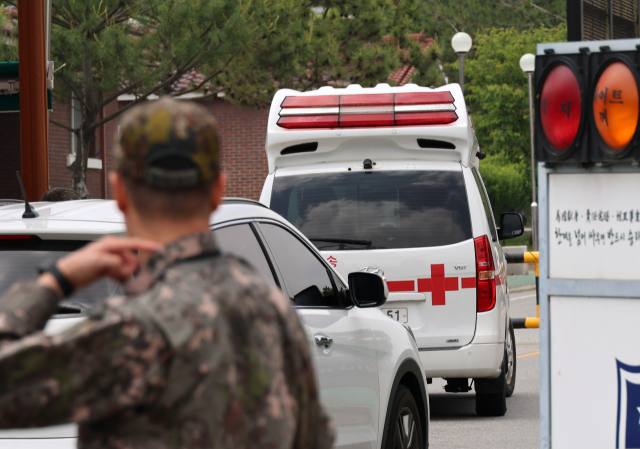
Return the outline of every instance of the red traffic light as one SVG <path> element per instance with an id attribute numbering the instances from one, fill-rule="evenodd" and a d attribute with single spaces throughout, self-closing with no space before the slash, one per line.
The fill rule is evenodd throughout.
<path id="1" fill-rule="evenodd" d="M 580 88 L 575 74 L 567 65 L 559 64 L 551 70 L 545 78 L 541 93 L 539 106 L 541 125 L 544 135 L 553 149 L 561 152 L 567 150 L 574 141 L 580 128 L 582 108 Z"/>

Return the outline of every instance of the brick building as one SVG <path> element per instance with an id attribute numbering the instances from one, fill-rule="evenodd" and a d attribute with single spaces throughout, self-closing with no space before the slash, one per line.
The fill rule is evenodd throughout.
<path id="1" fill-rule="evenodd" d="M 227 196 L 242 197 L 258 199 L 267 173 L 267 163 L 265 151 L 265 142 L 268 112 L 268 108 L 259 109 L 239 107 L 219 98 L 214 98 L 202 102 L 215 116 L 219 124 L 223 149 L 222 160 L 223 168 L 228 174 Z M 20 169 L 20 150 L 19 113 L 7 113 L 0 115 L 0 151 L 4 161 L 0 166 L 0 198 L 22 198 L 14 172 Z M 113 146 L 118 136 L 118 118 L 98 128 L 92 147 L 87 174 L 87 182 L 91 198 L 110 198 L 110 192 L 106 188 L 106 174 L 113 165 Z M 71 187 L 71 170 L 70 165 L 74 159 L 74 135 L 66 129 L 51 123 L 49 127 L 49 187 Z M 50 116 L 51 120 L 72 127 L 72 107 L 68 104 L 54 103 Z M 107 116 L 117 108 L 121 108 L 131 100 L 124 95 L 106 107 L 104 112 Z"/>

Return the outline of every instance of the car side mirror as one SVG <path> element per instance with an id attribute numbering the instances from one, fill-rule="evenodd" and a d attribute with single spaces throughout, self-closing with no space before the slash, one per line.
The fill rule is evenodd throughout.
<path id="1" fill-rule="evenodd" d="M 348 275 L 349 293 L 352 303 L 358 307 L 363 308 L 378 307 L 382 305 L 386 302 L 389 293 L 387 285 L 383 278 L 376 274 L 365 272 L 353 272 Z"/>
<path id="2" fill-rule="evenodd" d="M 500 229 L 498 229 L 498 240 L 505 240 L 515 238 L 520 236 L 524 234 L 524 227 L 522 218 L 520 214 L 516 213 L 502 213 L 500 221 Z"/>

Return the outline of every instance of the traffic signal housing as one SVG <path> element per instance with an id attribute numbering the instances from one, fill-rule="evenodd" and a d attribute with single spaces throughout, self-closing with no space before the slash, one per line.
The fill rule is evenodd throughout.
<path id="1" fill-rule="evenodd" d="M 573 54 L 557 54 L 552 50 L 547 50 L 544 55 L 537 56 L 535 68 L 536 80 L 536 151 L 538 160 L 548 162 L 576 162 L 585 164 L 589 162 L 589 139 L 587 114 L 588 106 L 588 82 L 589 54 L 588 50 Z"/>
<path id="2" fill-rule="evenodd" d="M 640 118 L 640 44 L 635 40 L 609 41 L 614 49 L 594 41 L 551 44 L 540 44 L 545 52 L 536 56 L 535 76 L 536 98 L 535 130 L 536 154 L 537 160 L 548 164 L 571 163 L 587 166 L 593 163 L 605 164 L 614 163 L 640 163 L 640 128 L 637 123 Z"/>

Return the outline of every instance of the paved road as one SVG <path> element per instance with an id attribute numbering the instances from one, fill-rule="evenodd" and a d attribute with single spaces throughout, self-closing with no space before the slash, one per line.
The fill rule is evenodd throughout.
<path id="1" fill-rule="evenodd" d="M 429 387 L 431 414 L 430 449 L 464 449 L 504 448 L 533 449 L 539 447 L 539 355 L 535 354 L 539 351 L 539 335 L 537 329 L 515 330 L 517 360 L 516 377 L 516 388 L 512 397 L 507 399 L 508 410 L 505 416 L 496 418 L 480 417 L 475 414 L 475 396 L 474 392 L 453 394 L 444 392 L 443 388 L 446 383 L 443 379 L 435 379 Z M 536 316 L 535 291 L 525 291 L 511 294 L 511 317 L 523 317 Z"/>

